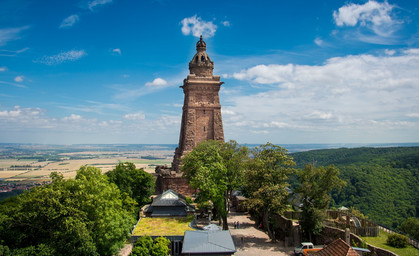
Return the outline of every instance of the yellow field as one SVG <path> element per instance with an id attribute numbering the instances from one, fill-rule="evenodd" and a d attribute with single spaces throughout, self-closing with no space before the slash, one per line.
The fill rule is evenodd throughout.
<path id="1" fill-rule="evenodd" d="M 13 177 L 26 172 L 27 171 L 0 171 L 0 178 L 5 179 Z"/>
<path id="2" fill-rule="evenodd" d="M 64 157 L 66 155 L 80 155 L 94 157 L 98 158 L 88 159 L 66 160 L 52 162 L 48 161 L 41 162 L 35 161 L 22 161 L 2 159 L 0 161 L 0 177 L 6 181 L 29 181 L 44 180 L 48 179 L 51 172 L 63 173 L 64 178 L 74 178 L 78 169 L 82 166 L 87 165 L 96 167 L 101 169 L 103 173 L 108 171 L 114 169 L 117 164 L 121 162 L 131 162 L 135 164 L 137 168 L 143 168 L 146 172 L 153 173 L 156 165 L 170 165 L 173 157 L 166 157 L 165 159 L 155 160 L 142 159 L 140 155 L 153 155 L 149 152 L 133 153 L 109 152 L 74 152 L 76 153 L 64 154 L 60 154 Z M 26 166 L 24 167 L 14 167 L 16 166 Z M 31 167 L 26 167 L 27 164 Z M 120 154 L 117 156 L 114 154 Z"/>

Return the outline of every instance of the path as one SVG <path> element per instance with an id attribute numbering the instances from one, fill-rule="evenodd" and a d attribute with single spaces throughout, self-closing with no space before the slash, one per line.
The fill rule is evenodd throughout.
<path id="1" fill-rule="evenodd" d="M 237 256 L 280 256 L 293 255 L 293 248 L 289 247 L 284 247 L 282 242 L 275 243 L 271 243 L 269 238 L 267 234 L 260 230 L 255 227 L 255 222 L 249 218 L 247 214 L 233 212 L 229 214 L 228 220 L 230 232 L 233 238 L 237 251 L 234 255 Z M 235 229 L 233 224 L 236 220 L 240 222 L 240 229 Z"/>

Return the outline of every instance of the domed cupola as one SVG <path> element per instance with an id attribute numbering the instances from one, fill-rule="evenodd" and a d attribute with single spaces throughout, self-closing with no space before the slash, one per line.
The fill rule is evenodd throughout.
<path id="1" fill-rule="evenodd" d="M 209 77 L 213 75 L 213 72 L 214 64 L 206 53 L 206 44 L 203 40 L 201 35 L 199 40 L 196 45 L 197 52 L 189 64 L 189 66 L 190 74 L 194 74 L 197 76 Z"/>

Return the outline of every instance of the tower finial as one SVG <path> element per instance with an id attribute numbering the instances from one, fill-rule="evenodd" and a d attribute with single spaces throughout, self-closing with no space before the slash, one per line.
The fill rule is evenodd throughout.
<path id="1" fill-rule="evenodd" d="M 200 39 L 197 43 L 196 45 L 197 51 L 205 51 L 206 49 L 206 44 L 203 40 L 203 36 L 201 34 Z"/>

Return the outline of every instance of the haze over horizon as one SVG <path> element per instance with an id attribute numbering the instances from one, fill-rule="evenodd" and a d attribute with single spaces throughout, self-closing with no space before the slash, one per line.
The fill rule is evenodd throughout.
<path id="1" fill-rule="evenodd" d="M 195 52 L 195 44 L 202 33 L 207 45 L 207 52 L 214 63 L 214 75 L 220 75 L 224 84 L 220 92 L 225 138 L 248 144 L 271 142 L 277 144 L 344 143 L 400 143 L 419 142 L 419 41 L 418 2 L 406 0 L 388 1 L 298 1 L 294 2 L 272 1 L 156 1 L 86 0 L 56 1 L 2 0 L 0 4 L 0 143 L 83 144 L 178 144 L 184 92 L 179 88 L 189 72 L 188 64 Z"/>

